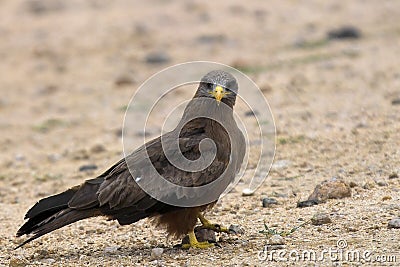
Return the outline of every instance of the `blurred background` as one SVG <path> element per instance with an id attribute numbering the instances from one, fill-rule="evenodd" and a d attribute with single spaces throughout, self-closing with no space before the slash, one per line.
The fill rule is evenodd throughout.
<path id="1" fill-rule="evenodd" d="M 2 240 L 14 240 L 12 234 L 21 223 L 24 211 L 39 198 L 58 192 L 100 173 L 122 156 L 121 131 L 124 113 L 130 98 L 141 83 L 155 73 L 174 64 L 195 60 L 208 60 L 230 65 L 244 72 L 256 82 L 270 103 L 277 129 L 276 165 L 272 169 L 270 180 L 260 189 L 259 194 L 280 194 L 283 203 L 293 203 L 306 196 L 318 182 L 336 175 L 361 186 L 369 181 L 384 180 L 391 174 L 399 172 L 400 68 L 400 1 L 372 1 L 359 0 L 351 1 L 294 0 L 288 1 L 183 1 L 163 0 L 141 1 L 118 0 L 114 1 L 86 0 L 1 0 L 0 5 L 0 202 L 2 206 Z M 183 99 L 191 94 L 176 94 Z M 143 139 L 139 130 L 137 136 L 139 141 Z M 389 195 L 394 192 L 385 187 Z"/>

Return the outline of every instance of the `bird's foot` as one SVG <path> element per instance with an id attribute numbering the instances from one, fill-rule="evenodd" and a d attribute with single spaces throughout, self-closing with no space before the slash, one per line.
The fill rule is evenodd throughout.
<path id="1" fill-rule="evenodd" d="M 198 242 L 197 240 L 197 242 L 190 244 L 183 244 L 182 247 L 184 249 L 194 248 L 205 249 L 209 248 L 214 247 L 214 244 L 212 243 L 206 242 L 208 241 L 202 242 Z"/>
<path id="2" fill-rule="evenodd" d="M 212 230 L 216 232 L 221 232 L 230 233 L 228 228 L 222 226 L 218 224 L 214 224 L 212 223 L 208 220 L 201 214 L 199 214 L 198 218 L 199 218 L 202 224 L 202 227 L 208 229 Z"/>
<path id="3" fill-rule="evenodd" d="M 182 244 L 182 248 L 184 249 L 195 248 L 204 249 L 212 247 L 214 247 L 214 244 L 207 241 L 203 242 L 199 242 L 196 237 L 194 231 L 192 231 L 188 233 L 189 239 L 189 243 L 187 244 Z"/>

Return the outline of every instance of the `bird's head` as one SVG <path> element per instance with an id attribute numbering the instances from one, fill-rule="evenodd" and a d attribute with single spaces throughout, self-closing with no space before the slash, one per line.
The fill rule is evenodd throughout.
<path id="1" fill-rule="evenodd" d="M 229 73 L 225 71 L 219 70 L 215 70 L 206 74 L 201 80 L 200 84 L 196 93 L 195 97 L 203 97 L 214 98 L 218 105 L 222 102 L 232 107 L 235 103 L 236 97 L 238 90 L 238 84 L 235 78 Z"/>

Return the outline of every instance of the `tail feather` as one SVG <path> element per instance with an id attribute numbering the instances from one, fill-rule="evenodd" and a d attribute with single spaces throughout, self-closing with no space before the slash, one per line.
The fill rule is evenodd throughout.
<path id="1" fill-rule="evenodd" d="M 89 217 L 101 215 L 99 211 L 93 210 L 75 210 L 68 208 L 61 211 L 43 220 L 26 231 L 29 233 L 34 235 L 26 240 L 15 248 L 16 249 L 21 247 L 29 242 L 38 238 L 41 236 L 51 232 L 62 227 L 72 223 Z"/>
<path id="2" fill-rule="evenodd" d="M 92 208 L 84 209 L 76 209 L 69 206 L 69 202 L 76 196 L 78 191 L 80 190 L 82 186 L 76 186 L 62 193 L 42 199 L 35 204 L 25 215 L 25 219 L 28 219 L 17 232 L 17 236 L 34 234 L 32 236 L 17 247 L 18 248 L 39 237 L 50 232 L 79 220 L 94 216 L 101 215 L 96 206 L 92 204 Z M 82 190 L 87 193 L 90 193 Z"/>
<path id="3" fill-rule="evenodd" d="M 73 187 L 59 194 L 44 198 L 39 201 L 29 210 L 28 211 L 25 216 L 25 219 L 30 219 L 35 217 L 40 214 L 47 212 L 58 211 L 68 206 L 68 203 L 77 191 L 79 187 Z"/>
<path id="4" fill-rule="evenodd" d="M 45 198 L 37 202 L 25 215 L 25 219 L 30 219 L 17 231 L 17 236 L 22 236 L 20 235 L 28 234 L 34 230 L 40 222 L 41 222 L 62 210 L 68 208 L 68 202 L 73 196 L 76 192 L 77 188 L 72 188 L 59 194 Z"/>

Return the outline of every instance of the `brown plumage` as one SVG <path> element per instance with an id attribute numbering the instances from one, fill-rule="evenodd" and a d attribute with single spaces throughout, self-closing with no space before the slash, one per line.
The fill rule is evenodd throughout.
<path id="1" fill-rule="evenodd" d="M 220 195 L 233 180 L 240 168 L 245 152 L 245 142 L 242 134 L 235 122 L 232 109 L 235 103 L 238 86 L 234 77 L 225 71 L 212 71 L 203 77 L 193 99 L 186 107 L 183 118 L 177 128 L 162 137 L 168 143 L 176 140 L 177 133 L 179 126 L 183 126 L 178 134 L 181 153 L 189 160 L 197 160 L 200 156 L 199 143 L 205 138 L 211 138 L 216 145 L 217 150 L 215 158 L 209 166 L 201 171 L 191 172 L 178 169 L 166 158 L 161 142 L 161 137 L 154 139 L 136 150 L 128 156 L 118 162 L 97 178 L 91 179 L 62 193 L 42 199 L 31 208 L 24 217 L 29 220 L 17 231 L 17 236 L 33 234 L 30 238 L 23 242 L 19 247 L 43 235 L 76 221 L 95 216 L 105 216 L 109 219 L 116 220 L 122 225 L 130 224 L 144 218 L 151 217 L 160 225 L 164 226 L 171 235 L 179 236 L 192 232 L 200 213 L 215 204 L 216 201 L 196 207 L 183 207 L 166 204 L 150 196 L 136 183 L 135 178 L 152 180 L 147 171 L 145 159 L 150 159 L 154 167 L 163 178 L 178 185 L 189 187 L 194 187 L 211 183 L 223 174 L 223 182 L 211 193 Z M 202 117 L 191 120 L 187 122 L 185 118 L 196 117 L 200 110 L 205 111 L 222 122 L 224 126 L 213 120 Z M 178 199 L 202 197 L 184 195 L 176 196 L 174 192 L 165 192 Z M 222 88 L 224 93 L 216 92 Z M 220 101 L 227 105 L 220 105 L 219 101 Z"/>

